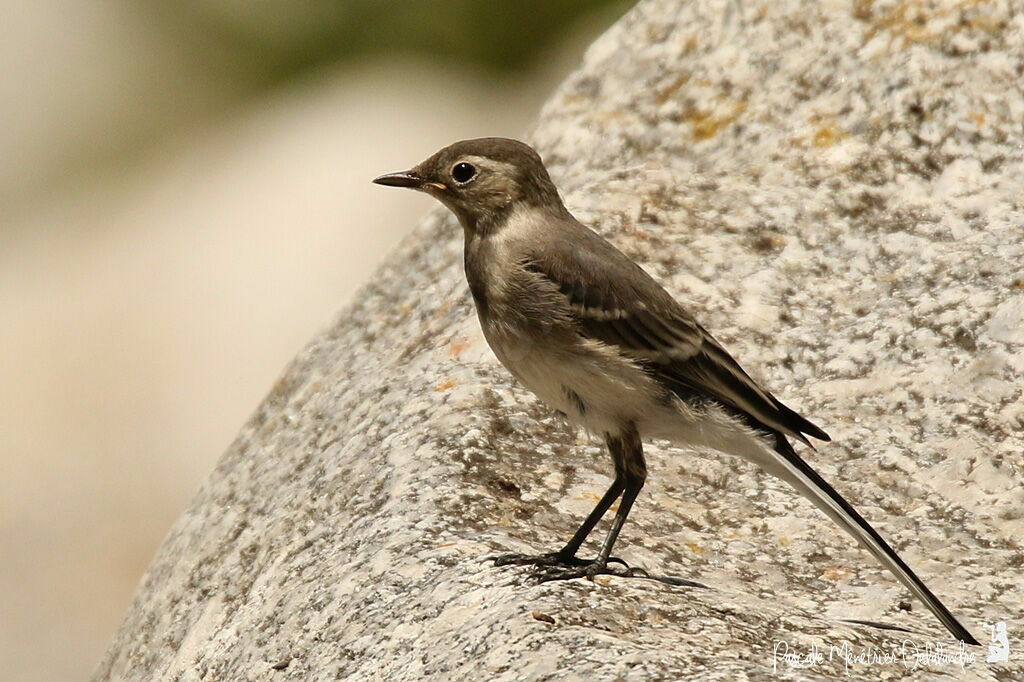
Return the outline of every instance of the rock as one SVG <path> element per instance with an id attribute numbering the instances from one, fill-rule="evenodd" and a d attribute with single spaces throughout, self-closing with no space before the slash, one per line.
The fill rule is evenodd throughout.
<path id="1" fill-rule="evenodd" d="M 986 651 L 960 652 L 934 618 L 864 551 L 785 485 L 728 456 L 648 446 L 650 479 L 620 538 L 619 555 L 653 573 L 699 580 L 710 589 L 685 588 L 637 578 L 526 586 L 523 569 L 493 567 L 484 558 L 493 552 L 557 549 L 605 490 L 611 466 L 600 442 L 575 433 L 516 384 L 496 362 L 481 337 L 461 270 L 461 231 L 439 208 L 403 244 L 338 320 L 299 355 L 244 429 L 158 552 L 94 680 L 735 679 L 780 675 L 1006 678 L 1021 673 L 1020 654 L 1011 648 L 1009 663 L 985 663 Z M 1022 597 L 1024 346 L 1020 337 L 1024 175 L 1024 17 L 1007 3 L 755 2 L 641 2 L 590 48 L 582 65 L 551 98 L 532 134 L 573 212 L 637 260 L 686 303 L 755 376 L 835 438 L 807 458 L 868 518 L 977 637 L 989 641 L 985 623 L 1006 622 L 1013 643 L 1024 620 Z M 905 639 L 919 648 L 942 645 L 945 657 L 903 660 Z M 908 629 L 896 631 L 849 623 L 852 618 Z"/>

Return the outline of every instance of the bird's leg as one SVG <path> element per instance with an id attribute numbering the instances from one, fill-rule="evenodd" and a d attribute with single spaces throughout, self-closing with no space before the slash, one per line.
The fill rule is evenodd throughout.
<path id="1" fill-rule="evenodd" d="M 576 554 L 585 539 L 625 488 L 625 480 L 618 474 L 612 484 L 592 511 L 576 531 L 570 541 L 559 551 L 536 555 L 513 553 L 501 555 L 494 559 L 496 565 L 525 564 L 541 566 L 572 566 L 589 564 L 590 562 L 576 558 Z"/>
<path id="2" fill-rule="evenodd" d="M 626 487 L 619 508 L 616 513 L 611 527 L 603 543 L 599 554 L 594 564 L 604 568 L 609 560 L 612 549 L 630 510 L 643 485 L 643 479 L 638 480 L 632 479 Z"/>
<path id="3" fill-rule="evenodd" d="M 646 470 L 640 438 L 635 426 L 631 424 L 618 437 L 607 436 L 608 447 L 615 463 L 617 480 L 563 551 L 571 550 L 574 554 L 585 537 L 617 496 L 616 485 L 622 481 L 622 498 L 611 527 L 603 543 L 598 557 L 592 561 L 573 560 L 570 565 L 552 565 L 544 567 L 535 577 L 540 582 L 585 577 L 592 580 L 597 574 L 634 575 L 645 575 L 643 571 L 626 568 L 625 572 L 609 570 L 608 561 L 624 562 L 610 557 L 613 547 L 632 506 L 646 479 Z"/>
<path id="4" fill-rule="evenodd" d="M 592 511 L 576 531 L 571 539 L 557 554 L 566 559 L 573 559 L 586 538 L 618 497 L 623 493 L 626 483 L 624 479 L 617 475 L 612 484 Z"/>

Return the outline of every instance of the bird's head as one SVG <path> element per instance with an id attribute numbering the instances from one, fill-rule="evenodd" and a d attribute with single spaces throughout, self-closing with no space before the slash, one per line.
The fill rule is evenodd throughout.
<path id="1" fill-rule="evenodd" d="M 535 207 L 545 210 L 564 211 L 560 198 L 537 152 L 522 142 L 504 138 L 481 138 L 457 142 L 442 149 L 410 170 L 382 175 L 374 180 L 375 184 L 411 188 L 426 192 L 440 201 L 456 214 L 468 235 L 498 229 L 504 217 L 517 208 Z"/>

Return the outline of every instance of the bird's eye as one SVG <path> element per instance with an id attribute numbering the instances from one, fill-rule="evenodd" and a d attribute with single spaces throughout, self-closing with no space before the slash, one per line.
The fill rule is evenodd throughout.
<path id="1" fill-rule="evenodd" d="M 464 162 L 460 162 L 455 165 L 451 171 L 452 178 L 458 183 L 463 184 L 470 181 L 477 174 L 477 169 L 471 164 Z"/>

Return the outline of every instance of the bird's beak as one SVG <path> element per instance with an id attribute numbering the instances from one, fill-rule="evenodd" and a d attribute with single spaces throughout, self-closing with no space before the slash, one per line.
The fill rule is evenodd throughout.
<path id="1" fill-rule="evenodd" d="M 423 189 L 430 187 L 443 191 L 448 188 L 442 183 L 428 181 L 412 170 L 398 172 L 385 174 L 374 179 L 373 183 L 386 186 L 403 187 L 417 189 Z"/>
<path id="2" fill-rule="evenodd" d="M 411 188 L 420 188 L 424 183 L 424 179 L 418 176 L 413 170 L 384 174 L 374 179 L 373 183 L 386 186 L 404 187 Z"/>

